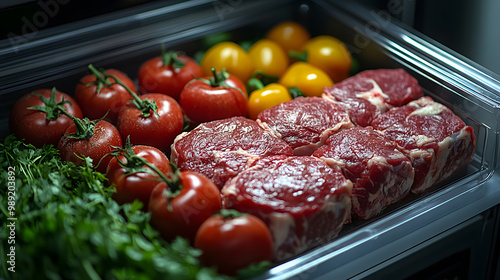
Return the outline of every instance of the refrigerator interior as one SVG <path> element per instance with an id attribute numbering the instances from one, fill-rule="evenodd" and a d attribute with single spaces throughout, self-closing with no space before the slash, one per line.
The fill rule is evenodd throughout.
<path id="1" fill-rule="evenodd" d="M 306 26 L 312 36 L 323 34 L 335 36 L 345 42 L 358 64 L 357 71 L 381 68 L 403 68 L 417 79 L 427 95 L 449 107 L 469 125 L 473 127 L 477 142 L 474 160 L 466 168 L 422 195 L 411 195 L 402 201 L 385 209 L 378 217 L 368 221 L 355 221 L 344 228 L 337 239 L 277 265 L 259 278 L 282 279 L 330 279 L 334 276 L 340 279 L 363 276 L 380 263 L 404 252 L 410 252 L 425 241 L 438 236 L 447 230 L 467 221 L 474 224 L 477 220 L 469 220 L 500 203 L 500 179 L 498 175 L 500 100 L 500 77 L 415 31 L 410 31 L 386 13 L 339 1 L 314 0 L 301 2 L 281 0 L 277 1 L 190 1 L 164 6 L 157 2 L 140 6 L 139 12 L 134 12 L 134 8 L 40 31 L 33 40 L 17 45 L 8 40 L 0 41 L 0 133 L 2 137 L 8 134 L 8 116 L 10 108 L 17 98 L 35 89 L 54 87 L 71 95 L 78 80 L 87 73 L 87 65 L 91 63 L 98 67 L 120 69 L 135 79 L 140 63 L 159 54 L 161 42 L 169 49 L 181 50 L 190 55 L 195 55 L 206 43 L 205 36 L 225 32 L 236 42 L 254 40 L 275 24 L 285 20 L 295 20 Z"/>

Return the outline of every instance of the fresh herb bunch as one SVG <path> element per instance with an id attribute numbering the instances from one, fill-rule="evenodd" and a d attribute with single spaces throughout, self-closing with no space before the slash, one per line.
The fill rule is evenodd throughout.
<path id="1" fill-rule="evenodd" d="M 105 185 L 106 178 L 100 173 L 93 171 L 89 159 L 81 166 L 60 160 L 57 148 L 47 145 L 40 149 L 9 136 L 0 145 L 0 163 L 2 167 L 0 175 L 0 207 L 3 222 L 10 217 L 8 210 L 7 182 L 12 180 L 7 171 L 11 167 L 15 167 L 15 215 L 16 219 L 15 252 L 15 272 L 8 271 L 9 264 L 4 260 L 11 247 L 7 240 L 11 231 L 4 225 L 0 230 L 0 252 L 3 260 L 0 266 L 0 278 L 11 279 L 220 279 L 225 277 L 217 275 L 214 270 L 200 266 L 197 256 L 201 253 L 192 248 L 186 240 L 179 238 L 171 243 L 164 242 L 155 230 L 150 227 L 149 222 L 150 215 L 140 210 L 142 206 L 140 202 L 120 206 L 111 197 L 114 188 Z"/>

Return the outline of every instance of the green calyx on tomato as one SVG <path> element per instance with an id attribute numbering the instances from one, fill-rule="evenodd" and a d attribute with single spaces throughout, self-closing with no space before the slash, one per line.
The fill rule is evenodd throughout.
<path id="1" fill-rule="evenodd" d="M 69 117 L 73 120 L 75 124 L 76 132 L 71 134 L 64 134 L 65 137 L 68 137 L 73 139 L 86 140 L 90 139 L 94 134 L 95 132 L 95 127 L 98 122 L 104 119 L 105 115 L 103 118 L 97 120 L 91 121 L 89 119 L 85 117 L 82 119 L 78 119 L 71 116 L 67 113 L 64 114 Z"/>
<path id="2" fill-rule="evenodd" d="M 181 183 L 181 176 L 182 176 L 180 171 L 174 163 L 170 162 L 168 163 L 170 164 L 172 171 L 172 178 L 165 181 L 167 184 L 168 188 L 164 189 L 163 196 L 167 198 L 167 209 L 170 213 L 174 211 L 172 205 L 171 200 L 180 194 L 181 191 L 183 187 Z"/>
<path id="3" fill-rule="evenodd" d="M 111 84 L 116 84 L 120 85 L 127 90 L 127 92 L 131 95 L 133 99 L 131 102 L 133 104 L 142 112 L 142 117 L 149 117 L 152 110 L 156 116 L 159 117 L 158 112 L 157 113 L 158 108 L 157 104 L 153 101 L 145 100 L 140 99 L 139 96 L 128 87 L 116 77 L 112 75 L 107 74 L 103 71 L 97 70 L 91 63 L 88 67 L 91 72 L 97 79 L 97 81 L 102 81 L 100 82 L 105 83 L 110 77 L 116 81 Z"/>
<path id="4" fill-rule="evenodd" d="M 171 64 L 174 69 L 180 69 L 186 66 L 183 60 L 179 59 L 178 54 L 179 56 L 180 52 L 174 51 L 166 51 L 163 43 L 161 46 L 161 54 L 163 66 L 167 66 Z"/>
<path id="5" fill-rule="evenodd" d="M 224 82 L 229 78 L 229 73 L 227 72 L 225 68 L 223 68 L 218 74 L 215 68 L 211 68 L 212 73 L 213 75 L 208 79 L 210 80 L 203 79 L 199 79 L 201 80 L 208 84 L 212 87 L 224 86 L 225 87 L 231 87 L 231 86 Z"/>
<path id="6" fill-rule="evenodd" d="M 291 87 L 290 89 L 289 87 L 289 92 L 293 100 L 294 99 L 298 97 L 307 97 L 307 95 L 302 92 L 298 87 Z"/>
<path id="7" fill-rule="evenodd" d="M 211 70 L 213 75 L 207 80 L 208 79 L 198 78 L 193 80 L 197 80 L 202 81 L 214 88 L 219 86 L 221 87 L 232 88 L 238 90 L 246 99 L 246 96 L 244 92 L 240 89 L 236 87 L 234 87 L 229 84 L 225 82 L 229 77 L 229 74 L 225 68 L 224 68 L 219 72 L 218 73 L 214 67 L 212 67 Z"/>
<path id="8" fill-rule="evenodd" d="M 36 92 L 32 92 L 37 96 L 43 101 L 44 105 L 42 106 L 37 106 L 29 107 L 26 109 L 36 110 L 40 111 L 45 112 L 47 116 L 46 117 L 47 120 L 54 120 L 58 118 L 62 113 L 66 109 L 62 106 L 67 103 L 71 105 L 71 102 L 63 99 L 61 102 L 57 103 L 55 102 L 56 89 L 54 86 L 49 100 Z"/>
<path id="9" fill-rule="evenodd" d="M 247 86 L 252 90 L 258 89 L 262 89 L 263 87 L 272 83 L 276 83 L 279 81 L 279 77 L 275 76 L 268 75 L 259 70 L 257 70 L 252 77 L 247 83 Z M 259 82 L 262 84 L 262 87 L 257 87 Z"/>
<path id="10" fill-rule="evenodd" d="M 264 88 L 265 86 L 263 81 L 255 77 L 254 77 L 250 79 L 247 84 L 249 88 L 259 90 Z"/>
<path id="11" fill-rule="evenodd" d="M 168 198 L 167 208 L 171 213 L 173 210 L 170 201 L 178 195 L 182 189 L 182 186 L 180 182 L 181 173 L 175 164 L 169 161 L 172 171 L 170 177 L 166 175 L 155 166 L 142 157 L 135 154 L 130 141 L 130 137 L 127 137 L 124 147 L 115 147 L 115 150 L 110 154 L 115 157 L 119 165 L 126 170 L 125 176 L 140 172 L 145 172 L 159 177 L 160 181 L 164 181 L 168 187 L 164 192 L 164 196 Z M 117 156 L 125 156 L 126 162 L 120 160 Z"/>
<path id="12" fill-rule="evenodd" d="M 77 139 L 88 140 L 94 135 L 96 123 L 102 120 L 105 116 L 103 118 L 93 121 L 91 121 L 87 118 L 80 119 L 75 117 L 68 113 L 66 109 L 62 105 L 68 103 L 72 103 L 64 100 L 58 103 L 55 102 L 56 87 L 53 87 L 50 99 L 48 99 L 36 92 L 32 92 L 44 102 L 45 106 L 37 106 L 29 107 L 26 109 L 37 110 L 47 113 L 47 120 L 53 120 L 57 119 L 61 115 L 65 115 L 72 120 L 75 124 L 76 129 L 76 133 L 71 134 L 67 135 L 65 134 L 63 135 L 70 138 Z"/>
<path id="13" fill-rule="evenodd" d="M 290 101 L 292 98 L 290 94 L 288 89 L 284 86 L 280 84 L 276 83 L 271 83 L 264 86 L 264 83 L 260 80 L 256 78 L 251 78 L 247 86 L 255 88 L 251 93 L 249 97 L 247 105 L 249 117 L 252 119 L 257 119 L 259 114 L 264 110 L 269 109 L 282 103 Z"/>
<path id="14" fill-rule="evenodd" d="M 142 172 L 148 173 L 154 175 L 158 175 L 162 180 L 167 181 L 170 179 L 164 174 L 156 167 L 150 163 L 145 159 L 135 154 L 132 148 L 132 145 L 130 140 L 130 136 L 127 136 L 124 147 L 115 147 L 115 149 L 110 155 L 115 157 L 118 163 L 121 167 L 125 168 L 126 172 L 125 175 L 130 175 L 135 173 Z M 119 159 L 118 156 L 122 156 L 127 160 L 125 162 Z M 146 165 L 149 168 L 145 168 Z"/>
<path id="15" fill-rule="evenodd" d="M 240 212 L 238 210 L 232 209 L 222 209 L 215 213 L 221 215 L 222 218 L 227 219 L 233 219 L 235 218 L 247 216 L 249 214 Z"/>
<path id="16" fill-rule="evenodd" d="M 301 52 L 292 50 L 287 54 L 292 58 L 294 58 L 298 60 L 303 62 L 307 62 L 307 51 L 303 51 Z"/>

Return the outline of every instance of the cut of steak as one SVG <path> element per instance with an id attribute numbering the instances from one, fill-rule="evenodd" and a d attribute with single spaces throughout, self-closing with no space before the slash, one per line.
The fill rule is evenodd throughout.
<path id="1" fill-rule="evenodd" d="M 364 126 L 368 126 L 377 115 L 385 112 L 391 108 L 404 105 L 423 96 L 423 92 L 416 79 L 402 69 L 379 69 L 364 71 L 341 82 L 336 84 L 332 87 L 325 89 L 325 95 L 342 103 L 348 108 L 351 118 L 357 125 Z"/>
<path id="2" fill-rule="evenodd" d="M 394 141 L 388 141 L 371 127 L 355 127 L 335 133 L 327 140 L 326 144 L 314 152 L 313 156 L 323 159 L 332 167 L 337 166 L 341 168 L 345 177 L 353 182 L 352 199 L 352 215 L 357 218 L 368 219 L 377 215 L 387 206 L 400 200 L 408 194 L 413 183 L 414 171 L 411 162 L 404 154 L 397 150 Z"/>
<path id="3" fill-rule="evenodd" d="M 412 192 L 421 193 L 434 184 L 448 177 L 453 173 L 471 162 L 475 151 L 475 137 L 472 127 L 468 126 L 446 106 L 436 102 L 429 97 L 424 97 L 398 108 L 394 108 L 376 118 L 371 124 L 374 128 L 383 132 L 385 138 L 395 141 L 399 149 L 411 159 L 415 170 L 415 179 L 412 188 Z"/>
<path id="4" fill-rule="evenodd" d="M 343 176 L 339 168 L 333 169 L 320 159 L 309 156 L 273 156 L 260 159 L 252 164 L 252 166 L 227 182 L 222 190 L 223 203 L 226 208 L 235 209 L 241 212 L 253 214 L 261 219 L 269 226 L 274 240 L 275 254 L 275 260 L 280 261 L 294 256 L 320 244 L 327 242 L 337 236 L 345 223 L 350 221 L 351 202 L 350 197 L 352 183 Z"/>
<path id="5" fill-rule="evenodd" d="M 351 121 L 345 108 L 318 97 L 299 97 L 287 102 L 286 102 L 266 110 L 260 113 L 257 120 L 261 126 L 272 131 L 279 137 L 287 142 L 293 149 L 295 155 L 310 155 L 320 146 L 321 146 L 330 135 L 342 129 L 355 126 Z"/>
<path id="6" fill-rule="evenodd" d="M 263 156 L 278 155 L 282 154 L 287 155 L 292 155 L 293 153 L 289 145 L 271 133 L 261 128 L 255 121 L 242 117 L 231 118 L 203 123 L 198 126 L 190 132 L 183 133 L 176 137 L 172 147 L 171 161 L 176 164 L 181 171 L 188 170 L 198 172 L 206 176 L 221 188 L 227 180 L 233 177 L 243 170 L 255 160 Z"/>

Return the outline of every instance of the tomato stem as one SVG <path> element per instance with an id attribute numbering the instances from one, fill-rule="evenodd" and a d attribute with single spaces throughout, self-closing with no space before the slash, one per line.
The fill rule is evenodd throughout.
<path id="1" fill-rule="evenodd" d="M 248 215 L 248 214 L 240 212 L 234 209 L 222 209 L 218 211 L 218 214 L 222 216 L 223 219 L 232 219 L 245 216 Z"/>
<path id="2" fill-rule="evenodd" d="M 155 166 L 143 158 L 134 153 L 130 140 L 130 136 L 127 136 L 124 147 L 113 147 L 116 149 L 109 154 L 115 157 L 120 166 L 126 169 L 125 175 L 129 175 L 140 172 L 145 172 L 154 175 L 158 175 L 161 180 L 167 184 L 167 188 L 164 192 L 164 194 L 167 198 L 167 208 L 169 212 L 173 211 L 171 204 L 171 200 L 179 194 L 183 187 L 180 181 L 181 179 L 181 175 L 180 171 L 175 164 L 170 162 L 171 170 L 172 168 L 171 179 Z M 122 161 L 117 157 L 121 155 L 125 157 L 126 162 Z"/>
<path id="3" fill-rule="evenodd" d="M 213 73 L 212 77 L 209 78 L 208 83 L 211 87 L 219 87 L 217 86 L 232 87 L 223 81 L 227 80 L 229 78 L 229 74 L 225 68 L 223 68 L 218 74 L 214 67 L 212 67 L 211 69 L 212 75 Z"/>
<path id="4" fill-rule="evenodd" d="M 134 153 L 130 139 L 130 136 L 127 136 L 125 144 L 123 147 L 113 147 L 116 149 L 109 154 L 115 157 L 118 162 L 120 166 L 126 169 L 126 175 L 129 175 L 140 172 L 145 172 L 153 175 L 157 175 L 162 179 L 160 180 L 167 182 L 171 180 L 155 166 L 142 157 L 139 156 Z M 125 156 L 126 162 L 121 161 L 117 156 Z M 145 165 L 149 168 L 144 168 Z"/>
<path id="5" fill-rule="evenodd" d="M 65 137 L 82 140 L 88 140 L 94 135 L 95 131 L 95 127 L 98 122 L 102 120 L 102 119 L 91 121 L 87 118 L 85 117 L 82 119 L 74 118 L 73 116 L 72 120 L 73 120 L 75 124 L 76 132 L 72 134 L 64 134 Z M 68 113 L 67 116 L 71 118 Z"/>
<path id="6" fill-rule="evenodd" d="M 219 78 L 217 74 L 216 69 L 213 67 L 212 66 L 211 71 L 213 75 L 213 80 L 211 82 L 211 86 L 214 87 L 220 86 L 219 85 Z"/>
<path id="7" fill-rule="evenodd" d="M 86 117 L 82 119 L 75 118 L 75 117 L 71 115 L 63 108 L 64 109 L 60 111 L 73 121 L 75 125 L 76 131 L 75 133 L 69 134 L 64 134 L 65 137 L 82 140 L 87 140 L 91 138 L 94 134 L 95 132 L 95 128 L 96 124 L 104 119 L 107 115 L 107 113 L 102 117 L 99 119 L 91 121 L 91 120 Z"/>
<path id="8" fill-rule="evenodd" d="M 96 93 L 99 94 L 103 86 L 106 85 L 108 88 L 114 84 L 106 74 L 104 70 L 98 70 L 93 67 L 89 67 L 89 69 L 91 73 L 96 79 L 96 81 L 89 83 L 84 84 L 88 87 L 92 85 L 97 85 Z"/>
<path id="9" fill-rule="evenodd" d="M 149 117 L 151 110 L 154 112 L 157 117 L 159 117 L 158 112 L 157 113 L 158 107 L 155 101 L 143 100 L 133 91 L 122 82 L 118 78 L 113 75 L 110 75 L 103 72 L 99 72 L 91 63 L 88 67 L 92 73 L 99 73 L 103 75 L 101 76 L 99 75 L 95 77 L 102 80 L 106 80 L 111 77 L 115 81 L 111 84 L 117 84 L 123 87 L 132 96 L 133 100 L 131 101 L 142 113 L 143 117 Z"/>
<path id="10" fill-rule="evenodd" d="M 180 52 L 172 51 L 168 51 L 168 53 L 165 49 L 165 45 L 163 43 L 161 46 L 161 54 L 163 66 L 167 66 L 171 65 L 175 69 L 180 69 L 184 67 L 185 67 L 185 65 L 184 61 L 179 58 L 179 56 Z"/>
<path id="11" fill-rule="evenodd" d="M 280 78 L 276 76 L 274 76 L 268 75 L 259 70 L 255 71 L 252 77 L 253 79 L 257 79 L 265 86 L 266 86 L 272 83 L 278 83 Z M 250 82 L 251 81 L 247 82 L 250 83 Z"/>
<path id="12" fill-rule="evenodd" d="M 307 97 L 307 95 L 306 95 L 297 87 L 291 87 L 293 88 L 289 88 L 289 92 L 293 100 L 294 99 L 298 97 Z"/>
<path id="13" fill-rule="evenodd" d="M 257 90 L 263 89 L 265 87 L 262 81 L 257 78 L 253 77 L 248 82 L 248 86 L 256 89 Z"/>
<path id="14" fill-rule="evenodd" d="M 238 90 L 246 99 L 247 97 L 244 92 L 240 89 L 236 87 L 234 87 L 225 82 L 229 77 L 229 74 L 225 68 L 223 68 L 218 74 L 214 67 L 212 67 L 211 70 L 213 74 L 213 76 L 209 78 L 209 80 L 204 79 L 200 78 L 195 78 L 198 80 L 202 81 L 215 88 L 221 86 L 221 87 L 232 88 Z"/>
<path id="15" fill-rule="evenodd" d="M 290 52 L 289 50 L 289 55 L 291 58 L 295 58 L 303 62 L 307 62 L 307 51 L 300 52 L 291 50 Z"/>
<path id="16" fill-rule="evenodd" d="M 142 157 L 139 156 L 134 153 L 130 140 L 130 136 L 127 136 L 126 141 L 124 147 L 115 147 L 114 146 L 115 150 L 109 154 L 114 156 L 120 166 L 126 169 L 125 175 L 129 175 L 140 172 L 145 172 L 154 175 L 158 175 L 160 179 L 166 183 L 168 187 L 165 191 L 165 195 L 167 196 L 168 200 L 167 208 L 172 211 L 170 203 L 171 199 L 175 197 L 179 194 L 182 189 L 182 185 L 180 182 L 181 175 L 178 169 L 175 164 L 171 163 L 170 164 L 173 171 L 170 178 L 155 166 Z M 125 156 L 126 162 L 120 160 L 117 156 Z"/>

